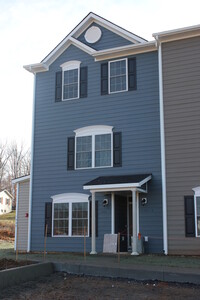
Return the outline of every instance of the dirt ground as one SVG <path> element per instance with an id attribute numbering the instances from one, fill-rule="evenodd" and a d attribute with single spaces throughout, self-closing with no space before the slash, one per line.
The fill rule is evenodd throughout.
<path id="1" fill-rule="evenodd" d="M 200 295 L 200 286 L 185 284 L 181 284 L 158 282 L 138 282 L 131 280 L 125 280 L 83 276 L 70 275 L 63 273 L 56 273 L 48 277 L 44 277 L 37 281 L 32 281 L 1 291 L 0 295 L 0 299 L 36 299 L 40 300 L 45 299 L 85 299 L 89 300 L 102 299 L 138 299 L 136 300 L 145 299 L 157 299 L 161 300 L 170 299 L 199 299 Z"/>
<path id="2" fill-rule="evenodd" d="M 33 262 L 25 261 L 17 261 L 10 259 L 3 258 L 5 259 L 1 259 L 0 262 L 0 270 L 8 269 L 27 265 L 34 263 Z"/>

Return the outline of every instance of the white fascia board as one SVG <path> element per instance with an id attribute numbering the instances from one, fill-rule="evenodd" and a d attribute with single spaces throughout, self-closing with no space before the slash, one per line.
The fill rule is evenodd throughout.
<path id="1" fill-rule="evenodd" d="M 167 42 L 177 40 L 194 37 L 196 36 L 200 36 L 200 25 L 196 25 L 194 26 L 186 27 L 172 30 L 155 33 L 152 34 L 153 37 L 157 40 L 161 42 Z"/>
<path id="2" fill-rule="evenodd" d="M 145 179 L 140 182 L 139 183 L 140 188 L 142 185 L 146 183 L 150 180 L 151 180 L 152 176 L 150 174 L 149 176 L 145 178 Z"/>
<path id="3" fill-rule="evenodd" d="M 35 64 L 27 65 L 24 66 L 25 69 L 30 72 L 35 73 L 41 72 L 45 72 L 49 70 L 49 66 L 67 49 L 70 45 L 73 45 L 90 55 L 94 54 L 97 51 L 92 48 L 84 44 L 77 40 L 72 37 L 69 37 L 64 43 L 64 41 L 49 54 L 43 62 Z"/>
<path id="4" fill-rule="evenodd" d="M 37 63 L 35 64 L 27 65 L 23 66 L 23 68 L 30 72 L 34 74 L 40 72 L 45 72 L 49 70 L 49 66 L 45 65 L 47 64 L 41 63 Z"/>
<path id="5" fill-rule="evenodd" d="M 30 180 L 30 175 L 26 175 L 28 176 L 25 176 L 18 178 L 12 180 L 12 184 L 20 183 L 26 181 Z"/>
<path id="6" fill-rule="evenodd" d="M 126 188 L 128 190 L 133 188 L 140 187 L 140 184 L 138 183 L 127 183 L 125 184 L 111 184 L 99 185 L 83 186 L 83 189 L 88 190 L 99 190 L 104 189 L 108 190 L 111 189 L 115 189 Z"/>
<path id="7" fill-rule="evenodd" d="M 142 44 L 133 45 L 129 45 L 120 47 L 97 51 L 96 53 L 92 54 L 92 55 L 95 59 L 95 61 L 99 61 L 116 58 L 132 55 L 149 52 L 156 51 L 157 51 L 156 41 L 152 41 L 150 42 L 146 42 Z"/>

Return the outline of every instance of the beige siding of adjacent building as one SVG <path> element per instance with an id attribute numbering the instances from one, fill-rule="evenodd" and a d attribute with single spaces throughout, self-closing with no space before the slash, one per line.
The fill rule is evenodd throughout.
<path id="1" fill-rule="evenodd" d="M 24 182 L 19 183 L 18 198 L 18 211 L 17 215 L 18 223 L 17 221 L 18 227 L 18 232 L 17 236 L 18 240 L 18 250 L 23 251 L 27 251 L 28 237 L 28 219 L 25 214 L 29 212 L 29 187 L 30 183 L 29 180 Z"/>
<path id="2" fill-rule="evenodd" d="M 200 37 L 195 37 L 182 40 L 165 43 L 162 46 L 163 68 L 164 116 L 165 128 L 166 160 L 167 209 L 168 239 L 169 254 L 195 254 L 200 255 L 200 238 L 193 238 L 185 237 L 184 195 L 194 195 L 192 189 L 200 185 Z"/>

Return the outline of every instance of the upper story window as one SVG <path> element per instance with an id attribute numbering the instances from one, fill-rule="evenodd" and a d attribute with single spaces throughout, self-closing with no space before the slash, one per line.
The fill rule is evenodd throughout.
<path id="1" fill-rule="evenodd" d="M 110 61 L 109 64 L 109 93 L 113 93 L 122 91 L 126 91 L 128 90 L 127 69 L 127 59 L 120 59 L 122 60 Z"/>
<path id="2" fill-rule="evenodd" d="M 79 98 L 79 87 L 80 67 L 80 61 L 69 61 L 71 62 L 67 62 L 61 65 L 62 69 L 62 80 L 63 84 L 62 85 L 62 100 L 66 100 L 75 99 Z"/>
<path id="3" fill-rule="evenodd" d="M 101 95 L 105 95 L 115 93 L 127 91 L 136 90 L 137 86 L 136 71 L 136 60 L 135 56 L 130 58 L 125 58 L 117 60 L 115 60 L 104 63 L 101 64 Z"/>
<path id="4" fill-rule="evenodd" d="M 0 200 L 0 204 L 3 204 L 3 197 L 1 197 Z"/>
<path id="5" fill-rule="evenodd" d="M 55 101 L 58 102 L 69 100 L 70 100 L 87 97 L 88 79 L 87 80 L 88 74 L 88 70 L 87 66 L 84 66 L 80 67 L 81 63 L 80 61 L 69 61 L 64 63 L 60 66 L 63 70 L 61 71 L 56 72 L 55 89 Z"/>
<path id="6" fill-rule="evenodd" d="M 89 126 L 75 130 L 75 146 L 76 154 L 75 158 L 76 164 L 76 169 L 86 168 L 105 167 L 110 167 L 113 165 L 112 156 L 113 141 L 112 126 Z"/>

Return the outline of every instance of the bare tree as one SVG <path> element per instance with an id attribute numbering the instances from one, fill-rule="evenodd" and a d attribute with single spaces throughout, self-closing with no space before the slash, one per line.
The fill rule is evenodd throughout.
<path id="1" fill-rule="evenodd" d="M 1 191 L 4 187 L 4 180 L 6 175 L 8 163 L 8 161 L 10 157 L 10 153 L 8 151 L 7 143 L 4 143 L 0 141 L 0 189 Z"/>

